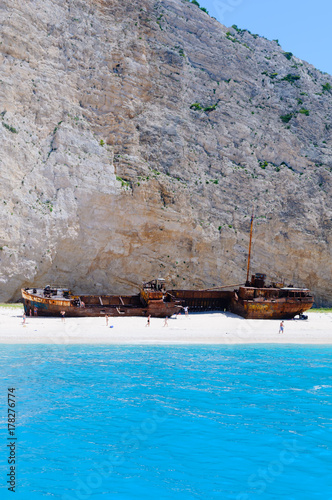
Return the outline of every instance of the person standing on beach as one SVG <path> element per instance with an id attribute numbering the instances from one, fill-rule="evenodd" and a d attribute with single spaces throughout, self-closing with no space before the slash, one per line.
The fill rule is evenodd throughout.
<path id="1" fill-rule="evenodd" d="M 65 311 L 63 310 L 61 311 L 60 312 L 62 322 L 65 322 Z"/>
<path id="2" fill-rule="evenodd" d="M 26 321 L 26 315 L 24 311 L 22 318 L 22 324 L 25 325 Z"/>
<path id="3" fill-rule="evenodd" d="M 282 334 L 284 331 L 284 321 L 281 321 L 279 329 L 279 334 Z"/>
<path id="4" fill-rule="evenodd" d="M 188 317 L 188 308 L 186 305 L 184 308 L 185 316 Z"/>
<path id="5" fill-rule="evenodd" d="M 108 316 L 106 313 L 105 318 L 106 322 L 106 326 L 108 326 Z"/>
<path id="6" fill-rule="evenodd" d="M 150 321 L 151 315 L 149 315 L 147 319 L 147 322 L 145 326 L 148 327 L 146 326 L 150 326 Z"/>
<path id="7" fill-rule="evenodd" d="M 168 326 L 168 318 L 166 315 L 165 319 L 163 327 L 164 325 L 164 327 L 167 326 Z"/>

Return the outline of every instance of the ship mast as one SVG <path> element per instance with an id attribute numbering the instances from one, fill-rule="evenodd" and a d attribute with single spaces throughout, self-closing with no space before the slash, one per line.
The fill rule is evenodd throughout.
<path id="1" fill-rule="evenodd" d="M 250 285 L 249 284 L 249 280 L 250 264 L 251 253 L 252 239 L 253 222 L 254 216 L 254 210 L 252 213 L 251 219 L 250 232 L 249 251 L 248 256 L 247 273 L 246 286 Z"/>

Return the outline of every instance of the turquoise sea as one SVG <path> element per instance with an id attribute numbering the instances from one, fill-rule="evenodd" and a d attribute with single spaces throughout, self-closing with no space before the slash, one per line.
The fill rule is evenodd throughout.
<path id="1" fill-rule="evenodd" d="M 20 500 L 37 499 L 195 500 L 277 500 L 332 500 L 332 346 L 265 345 L 213 346 L 109 346 L 1 345 L 0 350 L 1 391 L 1 483 L 0 498 Z M 7 388 L 15 388 L 16 427 L 15 432 L 15 494 L 7 489 L 9 442 L 7 424 Z"/>

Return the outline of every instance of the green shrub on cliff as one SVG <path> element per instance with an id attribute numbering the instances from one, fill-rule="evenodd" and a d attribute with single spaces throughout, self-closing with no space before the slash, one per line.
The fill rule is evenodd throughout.
<path id="1" fill-rule="evenodd" d="M 8 130 L 13 133 L 18 133 L 18 131 L 13 127 L 4 122 L 2 122 L 2 125 Z"/>
<path id="2" fill-rule="evenodd" d="M 300 76 L 292 74 L 287 74 L 287 76 L 281 79 L 284 81 L 286 81 L 292 84 L 296 81 L 300 79 Z"/>
<path id="3" fill-rule="evenodd" d="M 280 118 L 284 123 L 288 123 L 291 119 L 293 116 L 293 114 L 291 113 L 289 113 L 285 115 L 281 115 Z"/>
<path id="4" fill-rule="evenodd" d="M 215 105 L 208 106 L 203 109 L 204 112 L 210 112 L 216 109 L 216 108 L 218 104 L 218 103 L 213 104 Z"/>
<path id="5" fill-rule="evenodd" d="M 291 59 L 293 55 L 291 52 L 284 52 L 283 54 L 288 60 L 292 60 Z"/>
<path id="6" fill-rule="evenodd" d="M 190 107 L 190 109 L 197 110 L 201 110 L 203 109 L 201 105 L 198 103 L 193 103 Z"/>
<path id="7" fill-rule="evenodd" d="M 323 92 L 324 91 L 330 91 L 332 88 L 331 84 L 327 82 L 327 83 L 322 85 Z"/>

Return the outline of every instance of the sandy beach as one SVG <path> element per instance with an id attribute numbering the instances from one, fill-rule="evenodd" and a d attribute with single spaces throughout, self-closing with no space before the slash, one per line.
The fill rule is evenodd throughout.
<path id="1" fill-rule="evenodd" d="M 284 320 L 285 329 L 283 334 L 279 333 L 280 320 L 245 320 L 230 313 L 215 312 L 190 314 L 187 318 L 184 314 L 168 319 L 168 325 L 164 327 L 165 319 L 151 318 L 151 325 L 146 327 L 147 321 L 144 317 L 109 318 L 108 327 L 104 317 L 96 318 L 66 318 L 64 322 L 60 318 L 28 317 L 24 326 L 22 319 L 23 308 L 17 307 L 0 307 L 0 343 L 5 344 L 139 344 L 143 345 L 172 344 L 243 344 L 269 343 L 312 344 L 332 344 L 332 313 L 308 312 L 308 320 Z"/>

